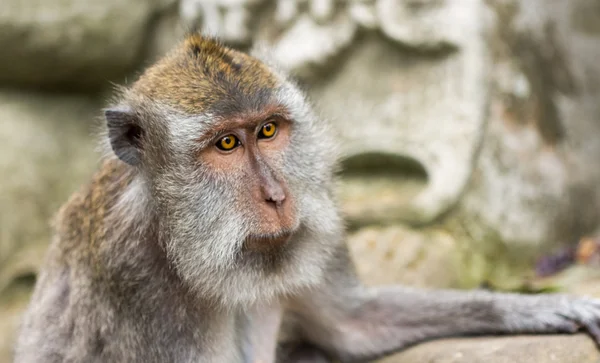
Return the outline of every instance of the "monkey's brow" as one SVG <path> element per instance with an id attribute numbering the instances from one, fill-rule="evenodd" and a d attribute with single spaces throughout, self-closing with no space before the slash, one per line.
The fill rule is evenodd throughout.
<path id="1" fill-rule="evenodd" d="M 261 124 L 272 119 L 276 121 L 285 122 L 289 122 L 293 121 L 289 117 L 289 113 L 282 109 L 277 109 L 272 112 L 259 112 L 252 114 L 248 114 L 240 116 L 222 119 L 216 122 L 208 128 L 206 132 L 199 136 L 196 140 L 198 143 L 203 144 L 208 142 L 230 130 L 237 129 L 241 129 L 254 130 Z"/>

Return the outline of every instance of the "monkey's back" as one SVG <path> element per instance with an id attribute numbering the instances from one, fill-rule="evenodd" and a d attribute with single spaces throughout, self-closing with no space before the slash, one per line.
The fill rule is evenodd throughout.
<path id="1" fill-rule="evenodd" d="M 96 362 L 119 361 L 159 361 L 174 358 L 164 352 L 150 350 L 143 359 L 134 347 L 143 345 L 153 347 L 147 340 L 170 341 L 173 331 L 161 333 L 159 327 L 148 336 L 141 336 L 136 326 L 136 311 L 143 311 L 149 304 L 141 296 L 157 296 L 141 288 L 145 276 L 133 276 L 127 272 L 127 264 L 143 263 L 141 254 L 136 255 L 131 252 L 141 243 L 119 233 L 119 223 L 110 217 L 120 196 L 132 179 L 125 165 L 116 159 L 110 159 L 103 162 L 89 183 L 73 194 L 57 213 L 54 223 L 55 234 L 50 245 L 29 305 L 24 317 L 16 349 L 16 362 L 58 362 L 75 361 Z M 165 317 L 178 312 L 164 311 Z M 157 270 L 148 273 L 156 274 Z"/>

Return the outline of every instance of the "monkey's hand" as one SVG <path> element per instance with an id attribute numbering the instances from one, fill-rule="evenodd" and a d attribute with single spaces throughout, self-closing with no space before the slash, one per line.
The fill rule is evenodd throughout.
<path id="1" fill-rule="evenodd" d="M 502 312 L 508 332 L 520 333 L 573 333 L 583 330 L 590 334 L 600 348 L 600 300 L 584 297 L 577 297 L 559 294 L 526 295 L 498 295 L 504 297 L 495 304 Z M 506 298 L 510 296 L 509 301 L 503 302 Z"/>

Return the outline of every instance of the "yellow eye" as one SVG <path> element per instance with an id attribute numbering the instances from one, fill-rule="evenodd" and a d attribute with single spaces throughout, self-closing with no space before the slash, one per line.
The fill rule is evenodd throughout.
<path id="1" fill-rule="evenodd" d="M 238 138 L 233 135 L 228 135 L 223 137 L 217 142 L 216 146 L 220 149 L 226 151 L 227 151 L 231 150 L 240 145 Z"/>
<path id="2" fill-rule="evenodd" d="M 270 138 L 274 136 L 276 132 L 277 128 L 275 123 L 271 122 L 269 122 L 262 126 L 261 130 L 259 133 L 259 138 Z"/>

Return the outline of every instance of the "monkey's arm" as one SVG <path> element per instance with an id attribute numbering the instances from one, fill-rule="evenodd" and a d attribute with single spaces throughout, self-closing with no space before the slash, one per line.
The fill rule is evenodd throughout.
<path id="1" fill-rule="evenodd" d="M 320 289 L 299 297 L 292 302 L 290 312 L 296 316 L 305 339 L 343 361 L 371 360 L 423 341 L 444 337 L 483 334 L 528 333 L 574 333 L 581 327 L 586 329 L 596 340 L 600 342 L 600 301 L 557 295 L 529 295 L 498 293 L 483 291 L 426 290 L 394 286 L 372 288 L 361 286 L 353 271 L 340 268 L 344 264 L 338 262 L 336 267 L 328 276 L 327 281 Z"/>

